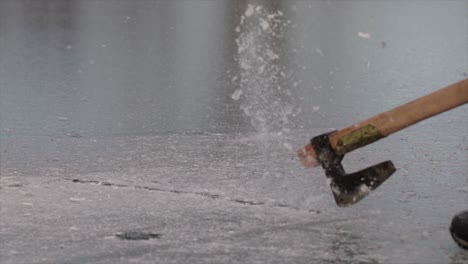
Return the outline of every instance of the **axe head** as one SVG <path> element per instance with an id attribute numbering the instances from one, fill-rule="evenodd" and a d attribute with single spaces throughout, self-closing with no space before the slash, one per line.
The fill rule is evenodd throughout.
<path id="1" fill-rule="evenodd" d="M 320 164 L 326 172 L 327 182 L 330 186 L 334 195 L 337 206 L 343 207 L 351 205 L 359 201 L 372 191 L 374 190 L 393 174 L 396 169 L 391 161 L 386 161 L 354 173 L 348 174 L 345 172 L 341 162 L 344 156 L 345 155 L 338 155 L 333 149 L 328 138 L 329 133 L 312 138 L 311 142 Z"/>

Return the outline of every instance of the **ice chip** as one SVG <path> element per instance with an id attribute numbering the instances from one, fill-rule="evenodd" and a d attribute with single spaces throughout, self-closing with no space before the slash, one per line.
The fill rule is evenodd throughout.
<path id="1" fill-rule="evenodd" d="M 361 184 L 359 188 L 359 193 L 362 195 L 370 193 L 370 188 L 365 184 Z"/>
<path id="2" fill-rule="evenodd" d="M 358 32 L 358 36 L 365 39 L 370 39 L 371 37 L 370 33 L 364 32 Z"/>
<path id="3" fill-rule="evenodd" d="M 241 89 L 237 89 L 232 95 L 232 99 L 237 101 L 237 99 L 238 101 L 243 92 Z"/>
<path id="4" fill-rule="evenodd" d="M 315 111 L 315 112 L 320 110 L 320 106 L 313 106 L 312 110 Z"/>
<path id="5" fill-rule="evenodd" d="M 264 32 L 265 31 L 268 30 L 270 27 L 270 25 L 265 19 L 261 18 L 259 20 L 260 26 Z"/>
<path id="6" fill-rule="evenodd" d="M 255 6 L 250 4 L 249 4 L 246 11 L 245 12 L 245 16 L 248 17 L 252 16 L 254 14 L 255 8 L 254 10 Z"/>
<path id="7" fill-rule="evenodd" d="M 317 48 L 315 50 L 316 53 L 323 57 L 324 55 L 323 51 L 321 49 Z"/>
<path id="8" fill-rule="evenodd" d="M 271 60 L 277 59 L 280 57 L 270 49 L 267 49 L 266 52 L 266 56 Z"/>

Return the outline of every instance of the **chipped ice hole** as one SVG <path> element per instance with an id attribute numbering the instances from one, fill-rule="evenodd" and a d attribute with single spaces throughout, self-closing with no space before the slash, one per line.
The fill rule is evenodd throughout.
<path id="1" fill-rule="evenodd" d="M 120 232 L 115 234 L 115 238 L 116 237 L 121 240 L 128 240 L 132 241 L 145 240 L 160 239 L 162 236 L 162 234 L 158 233 L 147 232 L 133 231 L 127 231 L 125 232 Z"/>

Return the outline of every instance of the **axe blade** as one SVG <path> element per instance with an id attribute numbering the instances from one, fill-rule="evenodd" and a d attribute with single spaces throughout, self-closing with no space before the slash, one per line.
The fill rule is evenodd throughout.
<path id="1" fill-rule="evenodd" d="M 335 175 L 335 177 L 331 177 L 327 175 L 336 203 L 339 207 L 344 207 L 352 205 L 358 202 L 379 186 L 393 174 L 396 170 L 392 162 L 390 161 L 386 161 L 367 168 L 360 171 L 344 175 Z"/>
<path id="2" fill-rule="evenodd" d="M 348 174 L 345 171 L 341 163 L 341 162 L 345 154 L 337 154 L 330 144 L 328 133 L 316 137 L 311 140 L 311 143 L 316 153 L 319 162 L 325 171 L 327 177 L 327 181 L 332 190 L 337 205 L 343 207 L 355 204 L 379 186 L 393 174 L 396 170 L 392 162 L 390 161 L 386 161 L 354 173 Z"/>

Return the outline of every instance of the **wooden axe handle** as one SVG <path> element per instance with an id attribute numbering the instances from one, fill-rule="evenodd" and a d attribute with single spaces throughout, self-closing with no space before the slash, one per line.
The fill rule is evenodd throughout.
<path id="1" fill-rule="evenodd" d="M 329 135 L 330 143 L 333 149 L 339 154 L 343 154 L 364 146 L 414 124 L 428 118 L 464 104 L 468 102 L 468 79 L 456 83 L 388 111 L 375 116 Z M 297 152 L 304 166 L 309 167 L 314 167 L 319 165 L 315 152 L 310 143 Z"/>

